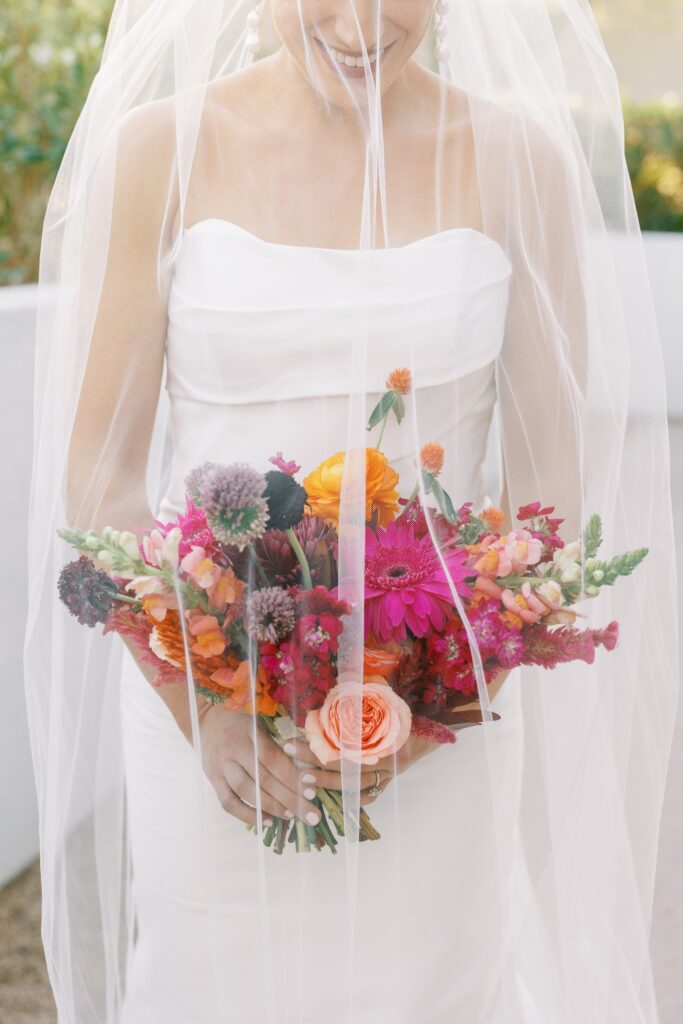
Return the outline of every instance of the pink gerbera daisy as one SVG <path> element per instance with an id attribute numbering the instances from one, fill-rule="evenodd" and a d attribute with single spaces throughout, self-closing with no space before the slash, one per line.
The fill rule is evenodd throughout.
<path id="1" fill-rule="evenodd" d="M 453 601 L 450 586 L 429 534 L 416 539 L 414 524 L 391 521 L 386 526 L 366 531 L 365 596 L 365 634 L 372 632 L 381 641 L 405 639 L 407 626 L 415 637 L 425 636 L 431 629 L 441 630 L 452 613 Z M 463 579 L 471 571 L 465 564 L 468 554 L 466 549 L 456 549 L 444 553 L 444 558 L 457 592 L 463 597 L 469 597 L 472 591 Z"/>

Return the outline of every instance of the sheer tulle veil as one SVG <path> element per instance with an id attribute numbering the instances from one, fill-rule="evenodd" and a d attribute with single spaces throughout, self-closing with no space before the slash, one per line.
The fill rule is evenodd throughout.
<path id="1" fill-rule="evenodd" d="M 620 624 L 617 646 L 553 668 L 521 665 L 520 803 L 515 815 L 514 864 L 505 863 L 509 812 L 495 784 L 501 754 L 477 637 L 470 625 L 433 522 L 426 527 L 465 626 L 483 722 L 476 728 L 486 769 L 477 792 L 477 815 L 489 822 L 485 893 L 503 911 L 501 932 L 491 942 L 505 953 L 497 1021 L 518 1021 L 512 1009 L 526 999 L 525 1021 L 570 1024 L 653 1024 L 657 1016 L 648 945 L 660 815 L 677 700 L 677 605 L 664 372 L 643 247 L 627 172 L 618 84 L 587 0 L 330 0 L 278 0 L 274 28 L 268 6 L 228 0 L 116 0 L 102 60 L 64 157 L 47 209 L 42 240 L 35 373 L 35 442 L 29 518 L 29 604 L 25 644 L 25 683 L 39 806 L 44 945 L 61 1024 L 113 1024 L 119 1017 L 135 924 L 119 709 L 120 640 L 79 624 L 58 599 L 58 574 L 74 554 L 59 529 L 152 528 L 139 520 L 146 502 L 156 516 L 174 459 L 167 394 L 144 391 L 151 372 L 145 325 L 165 309 L 174 265 L 197 195 L 224 197 L 258 164 L 261 186 L 243 228 L 280 244 L 296 244 L 292 212 L 318 200 L 291 172 L 290 153 L 307 144 L 295 109 L 278 122 L 279 105 L 261 103 L 268 64 L 283 60 L 280 35 L 299 75 L 291 97 L 346 134 L 351 174 L 344 175 L 323 149 L 311 153 L 322 177 L 339 172 L 339 196 L 358 205 L 348 228 L 359 251 L 407 244 L 402 217 L 407 208 L 424 209 L 425 234 L 474 231 L 510 272 L 504 339 L 494 367 L 497 402 L 489 440 L 493 471 L 486 497 L 512 514 L 532 501 L 555 508 L 566 544 L 579 539 L 591 515 L 600 515 L 603 557 L 648 548 L 636 570 L 610 586 L 594 587 L 585 564 L 577 582 L 582 629 Z M 359 260 L 353 295 L 361 310 L 345 348 L 342 393 L 320 389 L 318 429 L 333 403 L 343 403 L 343 434 L 329 454 L 345 450 L 338 519 L 338 598 L 349 603 L 336 663 L 340 680 L 363 678 L 367 479 L 368 413 L 395 367 L 413 371 L 401 430 L 406 463 L 436 438 L 424 433 L 426 341 L 408 330 L 378 359 L 373 325 L 386 283 L 373 260 Z M 289 1017 L 277 1016 L 277 951 L 270 928 L 277 911 L 278 866 L 289 856 L 320 865 L 328 851 L 277 855 L 244 830 L 260 873 L 261 977 L 273 1020 L 304 1020 L 305 987 L 293 986 Z M 365 843 L 357 842 L 360 766 L 344 757 L 345 867 L 334 879 L 346 891 L 348 949 L 353 950 Z M 459 911 L 428 886 L 429 870 L 414 865 L 413 882 L 439 909 L 433 943 L 459 949 Z M 207 914 L 206 979 L 216 987 L 216 1008 L 230 991 Z M 339 16 L 356 28 L 358 58 L 343 59 L 326 47 Z M 427 144 L 434 167 L 430 188 L 415 185 L 415 163 L 396 159 Z M 312 246 L 324 251 L 333 236 L 334 204 L 320 203 Z M 415 262 L 416 283 L 437 307 L 443 286 L 428 263 Z M 159 306 L 140 316 L 131 282 L 153 281 Z M 351 958 L 336 965 L 340 994 L 353 990 Z M 197 714 L 191 701 L 198 800 L 202 767 Z M 96 407 L 109 426 L 88 445 L 87 424 Z M 156 238 L 139 229 L 150 203 L 160 210 Z M 210 860 L 200 868 L 207 893 L 224 866 Z M 440 765 L 458 786 L 458 743 Z M 88 375 L 105 350 L 107 373 L 95 384 Z M 265 169 L 258 156 L 264 138 L 275 157 Z M 401 775 L 392 783 L 395 814 L 401 811 Z M 412 82 L 419 83 L 425 103 L 408 102 Z M 444 358 L 457 370 L 460 338 Z M 136 524 L 116 517 L 132 507 L 139 511 Z M 416 476 L 418 493 L 430 504 L 423 477 Z M 203 371 L 217 375 L 207 347 Z M 259 471 L 280 446 L 275 436 Z M 235 462 L 228 437 L 222 463 Z M 131 438 L 132 417 L 144 427 Z"/>

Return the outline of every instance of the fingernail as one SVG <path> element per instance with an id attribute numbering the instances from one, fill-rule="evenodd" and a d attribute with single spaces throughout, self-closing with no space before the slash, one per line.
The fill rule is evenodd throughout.
<path id="1" fill-rule="evenodd" d="M 286 818 L 290 819 L 294 817 L 294 812 L 288 809 L 286 809 L 284 813 Z"/>
<path id="2" fill-rule="evenodd" d="M 284 745 L 283 749 L 286 753 L 293 756 L 296 752 L 296 748 L 294 744 L 289 742 Z"/>
<path id="3" fill-rule="evenodd" d="M 303 790 L 303 794 L 305 798 L 311 800 L 315 798 L 316 794 L 316 790 L 310 787 Z"/>
<path id="4" fill-rule="evenodd" d="M 310 773 L 307 773 L 302 776 L 302 781 L 306 783 L 316 783 L 316 776 Z"/>
<path id="5" fill-rule="evenodd" d="M 309 824 L 313 825 L 317 824 L 320 819 L 319 814 L 313 811 L 311 811 L 306 814 L 306 820 Z"/>
<path id="6" fill-rule="evenodd" d="M 271 827 L 273 823 L 271 819 L 270 818 L 266 818 L 263 822 L 264 827 L 269 828 L 267 827 Z"/>

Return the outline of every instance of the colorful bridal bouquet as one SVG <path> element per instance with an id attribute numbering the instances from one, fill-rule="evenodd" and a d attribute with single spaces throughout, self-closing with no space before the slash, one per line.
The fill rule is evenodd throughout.
<path id="1" fill-rule="evenodd" d="M 470 501 L 456 509 L 440 481 L 445 452 L 437 442 L 421 448 L 416 481 L 408 498 L 398 495 L 399 476 L 379 447 L 389 416 L 404 419 L 404 397 L 412 387 L 409 370 L 393 370 L 367 428 L 380 430 L 377 446 L 366 448 L 365 640 L 363 680 L 338 679 L 337 654 L 349 605 L 339 598 L 337 584 L 337 527 L 345 452 L 336 453 L 297 482 L 300 466 L 276 453 L 266 473 L 246 464 L 203 463 L 186 476 L 185 512 L 169 523 L 159 522 L 139 540 L 133 533 L 107 527 L 100 532 L 65 529 L 58 533 L 83 554 L 63 568 L 59 580 L 59 596 L 81 623 L 126 636 L 140 649 L 140 661 L 155 667 L 154 685 L 186 681 L 189 666 L 197 692 L 233 711 L 255 713 L 276 741 L 303 735 L 322 764 L 338 761 L 341 754 L 365 766 L 396 753 L 413 734 L 441 743 L 454 743 L 457 729 L 483 720 L 479 710 L 464 707 L 476 701 L 477 685 L 467 633 L 450 588 L 458 593 L 480 653 L 486 683 L 520 664 L 552 667 L 571 660 L 593 661 L 598 646 L 611 650 L 619 638 L 617 621 L 601 629 L 577 628 L 574 604 L 630 573 L 647 554 L 645 547 L 604 561 L 597 557 L 602 528 L 599 516 L 591 516 L 580 540 L 565 543 L 557 530 L 562 521 L 537 501 L 519 508 L 515 527 L 502 534 L 504 513 L 494 506 L 474 511 Z M 322 817 L 317 825 L 277 819 L 264 830 L 264 842 L 280 853 L 288 840 L 299 850 L 335 848 L 345 820 L 341 793 L 319 787 L 315 801 Z M 362 841 L 379 837 L 362 807 L 355 822 Z M 422 495 L 430 495 L 435 505 L 422 504 Z"/>

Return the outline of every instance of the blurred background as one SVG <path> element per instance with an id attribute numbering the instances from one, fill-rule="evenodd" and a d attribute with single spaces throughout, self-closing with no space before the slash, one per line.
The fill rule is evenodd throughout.
<path id="1" fill-rule="evenodd" d="M 0 670 L 0 919 L 0 1024 L 56 1024 L 40 943 L 40 887 L 37 863 L 37 817 L 22 687 L 21 651 L 25 610 L 25 510 L 29 484 L 32 419 L 33 332 L 41 226 L 51 185 L 100 58 L 113 0 L 0 0 L 0 437 L 0 471 L 5 482 L 0 531 L 11 540 L 4 555 L 11 596 L 0 596 L 2 649 L 6 652 Z M 623 101 L 626 153 L 646 250 L 666 363 L 675 510 L 680 537 L 683 525 L 683 0 L 593 0 L 592 6 L 619 78 Z M 683 1024 L 683 801 L 683 735 L 679 718 L 661 837 L 652 942 L 662 1024 Z M 679 573 L 683 580 L 683 543 L 679 547 Z"/>

